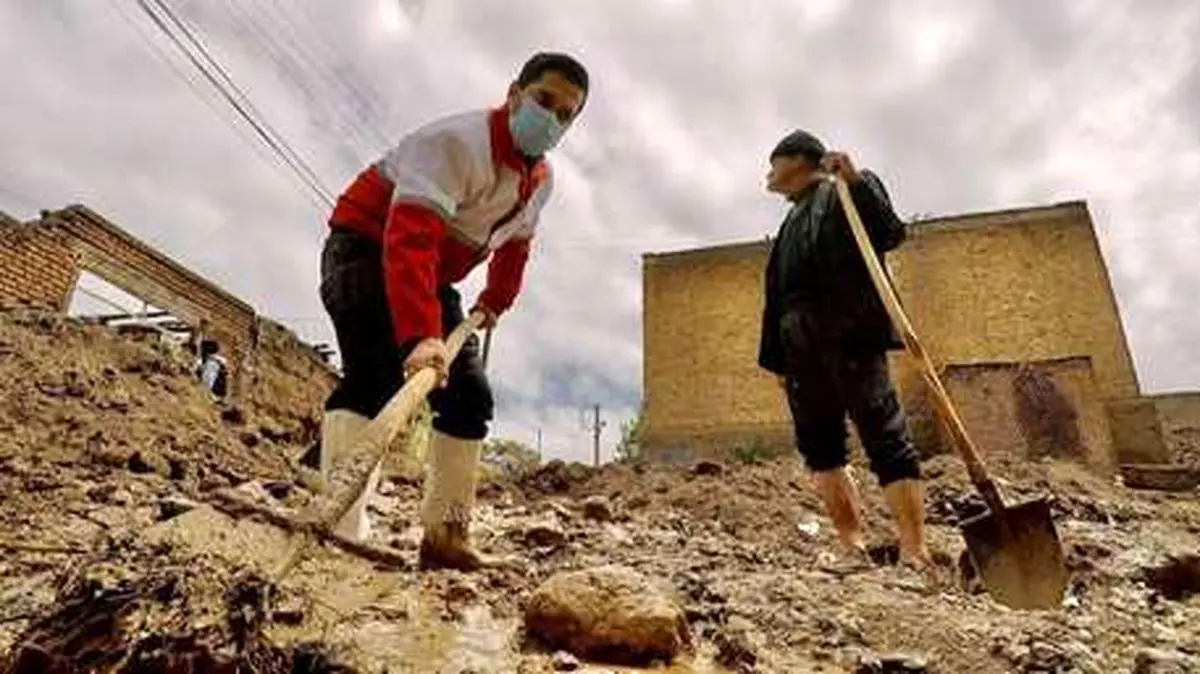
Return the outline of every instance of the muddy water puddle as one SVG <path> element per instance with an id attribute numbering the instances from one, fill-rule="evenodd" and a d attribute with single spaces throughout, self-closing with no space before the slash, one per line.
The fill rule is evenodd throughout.
<path id="1" fill-rule="evenodd" d="M 532 672 L 551 672 L 550 655 L 522 652 L 521 621 L 515 617 L 497 617 L 489 606 L 479 602 L 459 609 L 449 620 L 444 613 L 445 600 L 429 589 L 397 583 L 387 594 L 353 610 L 345 602 L 334 612 L 333 606 L 318 607 L 304 626 L 272 628 L 272 636 L 282 641 L 293 642 L 316 639 L 345 652 L 347 664 L 371 672 L 412 672 L 458 674 L 505 674 L 524 670 L 522 665 L 534 665 Z M 669 674 L 732 674 L 731 670 L 716 665 L 709 654 L 703 653 L 691 660 L 677 662 L 667 667 L 633 668 L 583 662 L 576 671 L 590 674 L 629 673 L 650 671 Z"/>

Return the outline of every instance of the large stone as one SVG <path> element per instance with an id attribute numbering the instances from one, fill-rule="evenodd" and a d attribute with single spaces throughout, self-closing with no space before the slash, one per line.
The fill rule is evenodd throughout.
<path id="1" fill-rule="evenodd" d="M 677 601 L 634 570 L 621 566 L 605 566 L 596 568 L 557 574 L 545 582 L 531 597 L 525 606 L 525 620 L 528 633 L 552 648 L 566 650 L 584 658 L 621 664 L 642 665 L 654 660 L 670 660 L 692 646 L 692 636 L 683 611 Z"/>
<path id="2" fill-rule="evenodd" d="M 1177 651 L 1160 650 L 1147 648 L 1137 652 L 1134 663 L 1133 674 L 1187 674 L 1200 671 L 1200 659 Z"/>

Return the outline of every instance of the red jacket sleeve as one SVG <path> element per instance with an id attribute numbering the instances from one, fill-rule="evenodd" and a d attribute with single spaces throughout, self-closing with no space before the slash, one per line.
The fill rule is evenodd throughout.
<path id="1" fill-rule="evenodd" d="M 438 267 L 440 245 L 446 231 L 446 225 L 440 216 L 428 208 L 408 203 L 396 202 L 391 205 L 384 231 L 383 269 L 386 294 L 391 315 L 396 343 L 402 345 L 417 339 L 442 336 L 441 310 L 437 295 Z"/>
<path id="2" fill-rule="evenodd" d="M 485 289 L 480 295 L 478 303 L 497 316 L 508 310 L 512 306 L 521 287 L 524 271 L 530 252 L 530 239 L 522 238 L 510 240 L 497 249 L 489 262 Z"/>

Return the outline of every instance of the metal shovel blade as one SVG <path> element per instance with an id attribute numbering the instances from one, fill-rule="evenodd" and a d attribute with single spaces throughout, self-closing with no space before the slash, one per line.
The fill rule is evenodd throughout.
<path id="1" fill-rule="evenodd" d="M 1004 508 L 1000 513 L 992 512 L 978 516 L 964 523 L 961 528 L 971 560 L 979 573 L 985 588 L 995 600 L 1011 608 L 1021 610 L 1054 610 L 1060 608 L 1069 580 L 1061 545 L 1053 521 L 1049 504 L 1043 498 Z"/>

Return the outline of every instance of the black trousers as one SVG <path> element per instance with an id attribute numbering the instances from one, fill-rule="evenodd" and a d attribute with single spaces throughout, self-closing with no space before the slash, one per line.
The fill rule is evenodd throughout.
<path id="1" fill-rule="evenodd" d="M 403 362 L 406 355 L 396 343 L 384 283 L 381 245 L 351 232 L 333 230 L 327 238 L 322 254 L 320 295 L 333 323 L 342 360 L 343 376 L 325 403 L 325 410 L 347 409 L 373 419 L 404 383 Z M 478 338 L 471 334 L 451 365 L 447 386 L 430 394 L 429 401 L 434 413 L 433 427 L 446 434 L 461 439 L 484 439 L 494 412 L 494 399 L 482 364 Z M 454 288 L 447 286 L 439 290 L 444 335 L 448 335 L 464 318 L 460 295 Z"/>
<path id="2" fill-rule="evenodd" d="M 919 457 L 909 437 L 906 419 L 889 375 L 885 350 L 848 346 L 844 340 L 833 341 L 824 335 L 819 320 L 800 308 L 784 312 L 781 327 L 788 372 L 785 382 L 798 450 L 811 470 L 819 472 L 842 468 L 849 462 L 845 421 L 847 414 L 854 423 L 868 457 L 870 466 L 882 487 L 899 480 L 921 478 Z"/>

